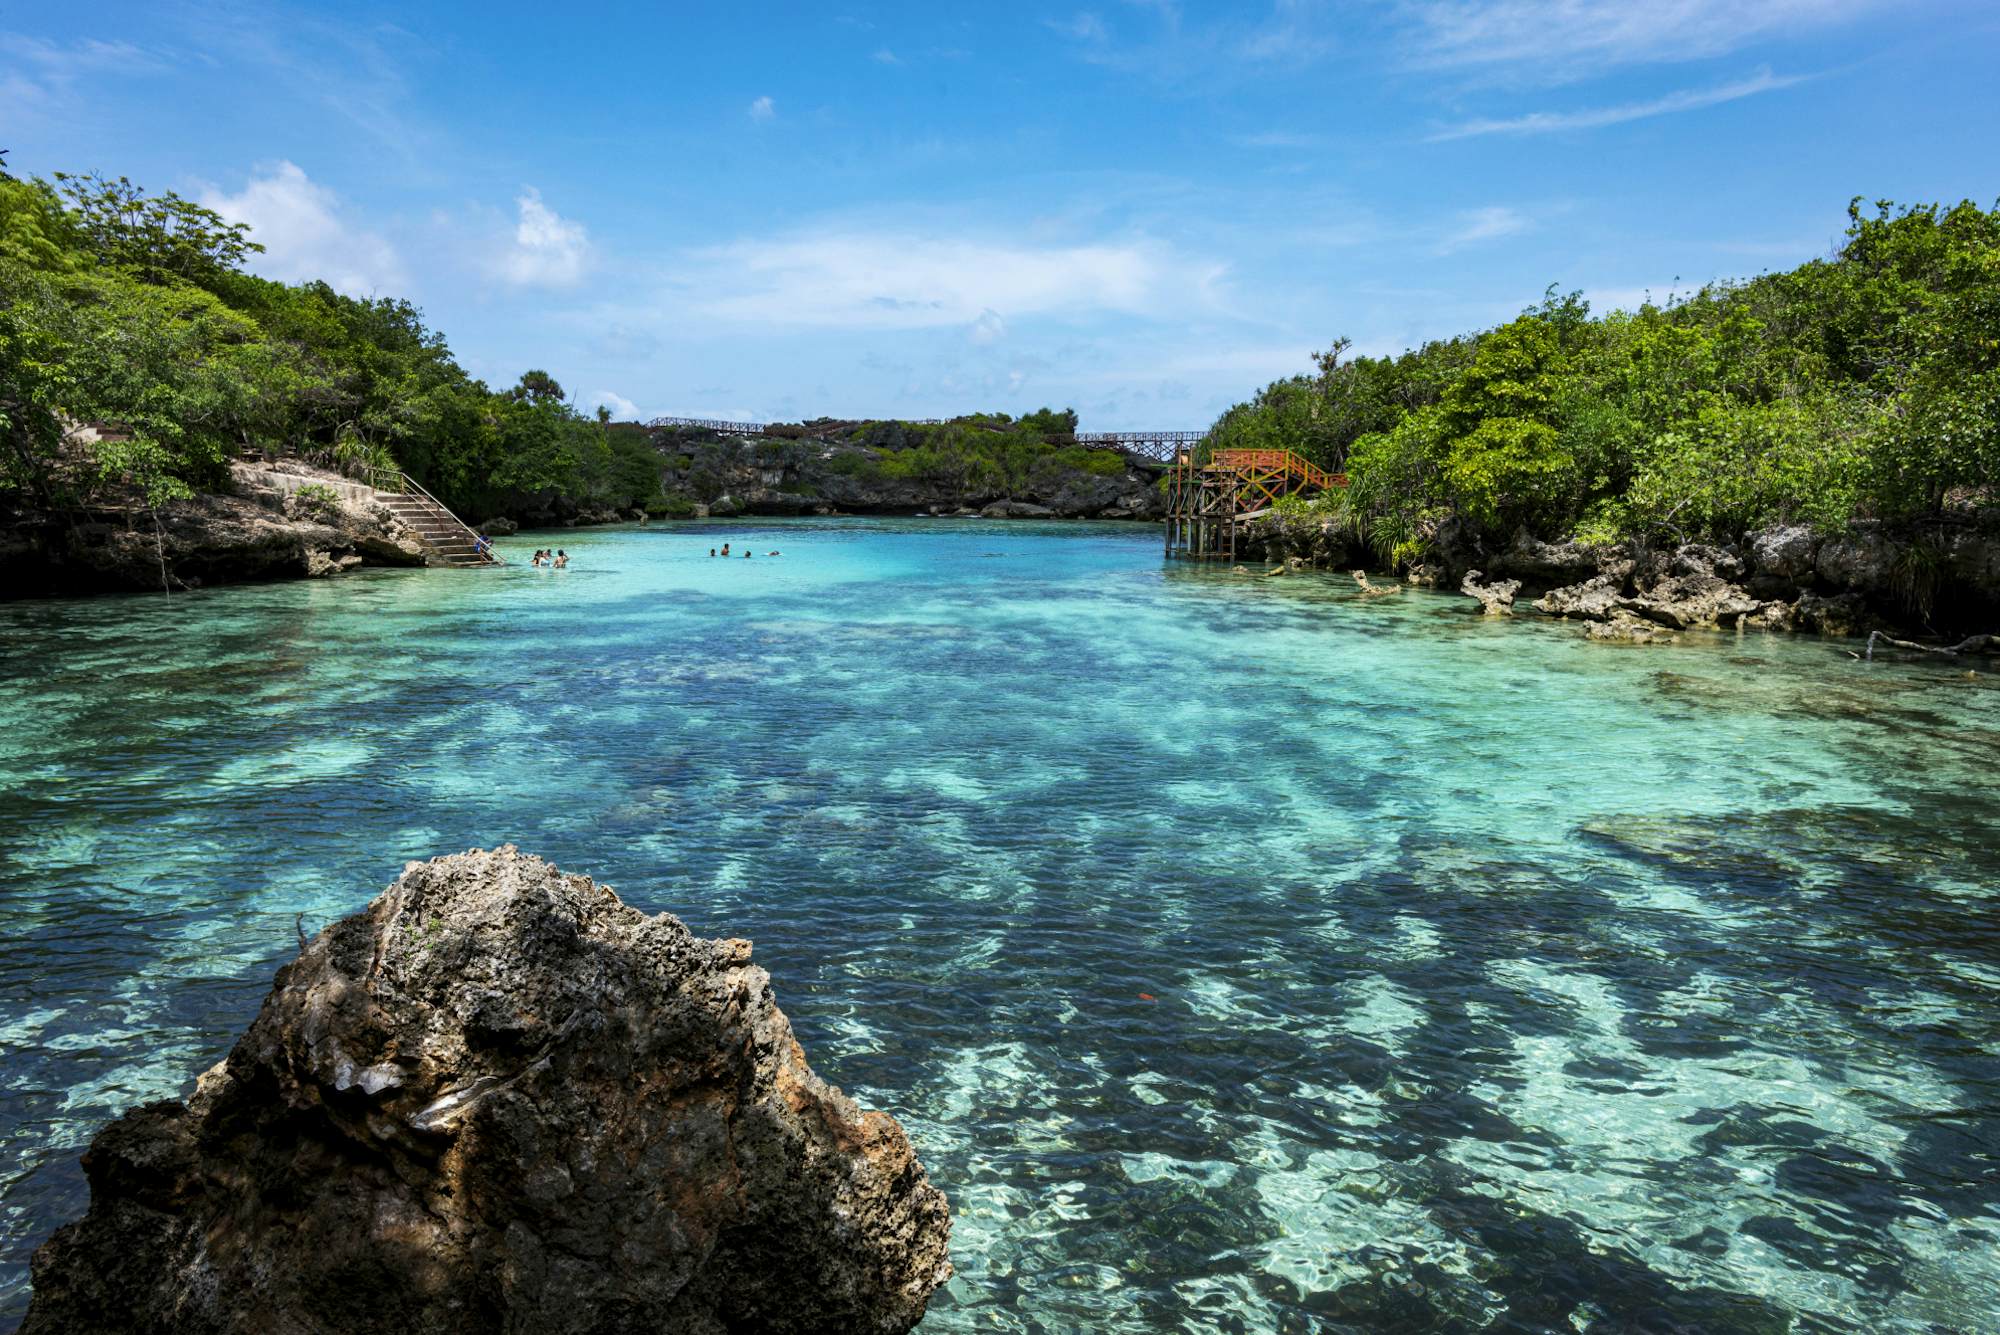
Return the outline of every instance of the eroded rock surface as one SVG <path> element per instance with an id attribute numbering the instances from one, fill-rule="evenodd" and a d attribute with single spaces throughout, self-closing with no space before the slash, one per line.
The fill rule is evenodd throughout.
<path id="1" fill-rule="evenodd" d="M 1676 642 L 1675 637 L 1657 623 L 1643 619 L 1621 608 L 1612 612 L 1607 618 L 1591 622 L 1584 630 L 1588 639 L 1599 641 L 1644 644 L 1671 644 Z"/>
<path id="2" fill-rule="evenodd" d="M 188 1101 L 148 1104 L 105 1129 L 85 1156 L 92 1207 L 37 1252 L 25 1335 L 113 1332 L 543 1332 L 908 1331 L 947 1274 L 948 1210 L 892 1117 L 863 1110 L 813 1074 L 745 940 L 700 940 L 669 914 L 648 918 L 593 882 L 506 847 L 415 863 L 365 911 L 324 930 L 281 972 L 256 1021 Z"/>
<path id="3" fill-rule="evenodd" d="M 1483 576 L 1479 570 L 1467 571 L 1461 582 L 1459 591 L 1478 600 L 1487 616 L 1510 615 L 1515 597 L 1521 586 L 1520 580 L 1496 580 L 1489 583 L 1481 583 Z"/>
<path id="4" fill-rule="evenodd" d="M 311 511 L 275 490 L 256 488 L 257 470 L 239 469 L 237 494 L 205 494 L 148 508 L 129 497 L 67 516 L 0 506 L 0 598 L 114 591 L 177 591 L 218 584 L 326 576 L 364 565 L 422 566 L 427 555 L 419 539 L 382 506 L 348 503 Z M 315 481 L 352 485 L 338 475 L 294 463 L 286 470 Z"/>
<path id="5" fill-rule="evenodd" d="M 1243 539 L 1243 549 L 1246 554 L 1269 561 L 1280 562 L 1296 557 L 1312 567 L 1350 568 L 1367 561 L 1370 554 L 1357 541 L 1352 526 L 1324 516 L 1273 511 L 1247 525 Z"/>
<path id="6" fill-rule="evenodd" d="M 1660 548 L 1632 542 L 1546 542 L 1522 531 L 1498 551 L 1447 522 L 1432 536 L 1430 557 L 1405 572 L 1410 587 L 1448 587 L 1453 579 L 1491 615 L 1503 614 L 1522 598 L 1547 615 L 1597 624 L 1587 632 L 1594 639 L 1639 640 L 1642 621 L 1673 631 L 1732 629 L 1796 630 L 1835 636 L 1857 635 L 1886 626 L 1916 627 L 1910 633 L 1947 640 L 2000 620 L 2000 527 L 1963 515 L 1924 529 L 1890 533 L 1875 521 L 1861 521 L 1842 534 L 1820 535 L 1804 524 L 1782 523 L 1747 533 L 1736 543 L 1687 542 Z M 1270 562 L 1301 558 L 1312 567 L 1351 565 L 1366 558 L 1357 528 L 1329 517 L 1274 512 L 1249 524 L 1240 550 Z"/>
<path id="7" fill-rule="evenodd" d="M 1575 616 L 1587 619 L 1605 619 L 1622 604 L 1622 581 L 1607 575 L 1601 575 L 1580 583 L 1552 590 L 1534 603 L 1534 607 L 1547 614 L 1565 617 Z"/>
<path id="8" fill-rule="evenodd" d="M 1763 603 L 1720 575 L 1693 568 L 1686 573 L 1675 574 L 1654 584 L 1641 596 L 1626 600 L 1624 605 L 1641 616 L 1676 630 L 1734 625 L 1743 618 L 1761 612 Z"/>
<path id="9" fill-rule="evenodd" d="M 1510 547 L 1491 563 L 1494 575 L 1518 577 L 1525 582 L 1565 584 L 1583 581 L 1600 574 L 1607 549 L 1574 542 L 1555 543 L 1543 542 L 1523 532 L 1517 535 Z"/>

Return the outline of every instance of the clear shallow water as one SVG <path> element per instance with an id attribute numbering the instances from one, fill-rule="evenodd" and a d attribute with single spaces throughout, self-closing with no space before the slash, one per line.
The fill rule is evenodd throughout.
<path id="1" fill-rule="evenodd" d="M 1965 1330 L 2000 1326 L 2000 689 L 1959 669 L 1855 663 L 1838 646 L 1755 637 L 1642 649 L 1587 644 L 1568 626 L 1483 622 L 1444 594 L 1357 603 L 1342 576 L 1271 579 L 1163 565 L 1150 528 L 811 521 L 567 532 L 570 572 L 392 573 L 191 595 L 0 606 L 0 1327 L 19 1319 L 30 1249 L 84 1204 L 76 1154 L 103 1122 L 134 1102 L 182 1093 L 251 1017 L 295 933 L 361 907 L 411 858 L 512 840 L 713 935 L 749 935 L 819 1072 L 901 1119 L 954 1205 L 957 1273 L 925 1331 L 1466 1329 Z M 786 556 L 711 562 L 722 539 Z"/>

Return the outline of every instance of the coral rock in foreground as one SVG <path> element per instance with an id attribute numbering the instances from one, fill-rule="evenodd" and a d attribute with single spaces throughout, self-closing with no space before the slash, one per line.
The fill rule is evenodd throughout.
<path id="1" fill-rule="evenodd" d="M 746 942 L 699 940 L 671 915 L 645 916 L 588 879 L 505 847 L 415 863 L 366 910 L 325 930 L 282 970 L 258 1017 L 225 1061 L 203 1076 L 188 1103 L 160 1102 L 130 1112 L 100 1135 L 84 1158 L 93 1196 L 88 1215 L 60 1231 L 37 1253 L 25 1332 L 538 1332 L 907 1331 L 947 1274 L 948 1209 L 892 1117 L 860 1108 L 813 1075 Z"/>

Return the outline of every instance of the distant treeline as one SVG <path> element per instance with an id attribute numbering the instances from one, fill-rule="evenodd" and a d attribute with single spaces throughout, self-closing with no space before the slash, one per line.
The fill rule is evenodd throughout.
<path id="1" fill-rule="evenodd" d="M 840 473 L 880 486 L 909 481 L 943 488 L 955 495 L 1011 495 L 1058 489 L 1066 477 L 1123 475 L 1127 464 L 1120 452 L 1073 444 L 1078 419 L 1074 410 L 1044 408 L 1017 418 L 1000 412 L 970 414 L 943 421 L 817 419 L 806 423 L 765 425 L 764 457 L 774 464 L 787 463 L 802 472 Z M 662 433 L 671 464 L 683 470 L 690 500 L 711 501 L 722 487 L 715 470 L 674 442 L 674 437 L 714 435 L 697 428 Z M 811 459 L 780 447 L 782 441 L 814 439 L 842 447 L 823 459 Z"/>
<path id="2" fill-rule="evenodd" d="M 1829 532 L 1868 518 L 1907 523 L 1969 513 L 2000 497 L 2000 212 L 1971 204 L 1864 210 L 1856 200 L 1838 253 L 1798 267 L 1594 318 L 1580 294 L 1556 292 L 1500 328 L 1429 344 L 1397 357 L 1345 357 L 1346 339 L 1316 357 L 1316 371 L 1277 382 L 1221 416 L 1211 438 L 1215 447 L 1282 446 L 1350 475 L 1351 488 L 1316 505 L 1364 533 L 1386 559 L 1416 560 L 1445 538 L 1508 537 L 1523 530 L 1548 539 L 1728 540 L 1775 522 L 1800 521 Z"/>

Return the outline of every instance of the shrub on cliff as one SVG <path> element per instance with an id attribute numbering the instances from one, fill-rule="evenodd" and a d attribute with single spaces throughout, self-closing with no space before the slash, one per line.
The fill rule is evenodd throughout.
<path id="1" fill-rule="evenodd" d="M 288 514 L 325 523 L 335 523 L 342 515 L 343 507 L 340 496 L 329 487 L 318 483 L 309 483 L 301 486 L 288 497 L 285 508 Z"/>

